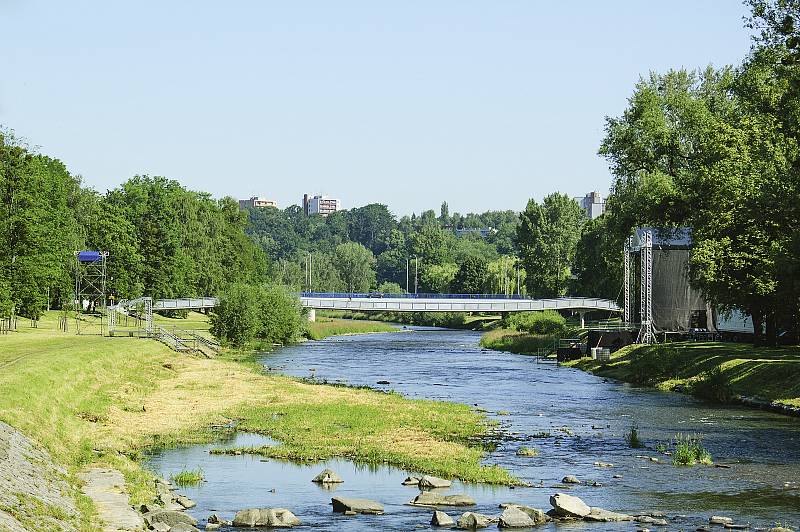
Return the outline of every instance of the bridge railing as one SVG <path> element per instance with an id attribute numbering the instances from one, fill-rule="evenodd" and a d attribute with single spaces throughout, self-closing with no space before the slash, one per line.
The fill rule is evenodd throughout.
<path id="1" fill-rule="evenodd" d="M 427 293 L 409 293 L 397 294 L 381 293 L 335 292 L 300 292 L 299 297 L 318 298 L 381 298 L 404 299 L 497 299 L 520 300 L 530 299 L 527 296 L 515 294 L 449 294 Z"/>

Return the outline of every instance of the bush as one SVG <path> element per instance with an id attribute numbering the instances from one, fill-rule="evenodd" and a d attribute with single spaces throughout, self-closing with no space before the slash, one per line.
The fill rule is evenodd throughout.
<path id="1" fill-rule="evenodd" d="M 269 343 L 286 344 L 296 339 L 301 335 L 303 328 L 302 314 L 299 301 L 283 287 L 275 285 L 252 285 L 241 283 L 233 283 L 219 296 L 219 304 L 211 318 L 211 333 L 221 341 L 235 347 L 245 346 L 257 338 Z"/>
<path id="2" fill-rule="evenodd" d="M 690 466 L 697 464 L 711 465 L 713 463 L 711 455 L 702 445 L 702 436 L 698 435 L 685 435 L 677 434 L 674 441 L 675 447 L 673 458 L 673 465 Z"/>
<path id="3" fill-rule="evenodd" d="M 506 326 L 511 329 L 531 334 L 544 335 L 560 335 L 566 332 L 566 322 L 565 318 L 555 311 L 551 310 L 528 312 L 522 312 L 513 314 L 506 319 Z"/>
<path id="4" fill-rule="evenodd" d="M 377 288 L 377 292 L 385 294 L 399 295 L 404 293 L 403 289 L 398 283 L 390 282 L 382 282 Z"/>
<path id="5" fill-rule="evenodd" d="M 638 427 L 634 424 L 629 430 L 629 432 L 625 435 L 625 439 L 628 444 L 631 448 L 642 448 L 645 446 L 638 433 Z"/>

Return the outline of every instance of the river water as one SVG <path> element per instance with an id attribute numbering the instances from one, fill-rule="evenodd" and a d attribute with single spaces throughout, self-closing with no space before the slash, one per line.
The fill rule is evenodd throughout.
<path id="1" fill-rule="evenodd" d="M 535 358 L 480 349 L 478 332 L 417 328 L 404 332 L 336 337 L 284 348 L 262 356 L 265 367 L 284 374 L 395 390 L 407 396 L 461 402 L 486 411 L 507 435 L 486 458 L 486 464 L 499 464 L 534 487 L 512 488 L 455 483 L 452 491 L 470 493 L 479 504 L 471 510 L 497 515 L 499 502 L 513 501 L 548 510 L 550 496 L 558 490 L 579 496 L 590 505 L 630 513 L 661 510 L 670 518 L 669 530 L 690 530 L 707 522 L 710 515 L 725 515 L 754 526 L 800 525 L 800 420 L 757 410 L 708 404 L 686 396 L 627 385 L 549 363 L 538 363 Z M 409 472 L 387 467 L 367 467 L 343 460 L 301 465 L 249 456 L 208 455 L 208 449 L 225 445 L 247 445 L 261 441 L 257 436 L 237 435 L 233 441 L 167 450 L 149 458 L 149 467 L 166 477 L 184 468 L 202 467 L 207 481 L 200 486 L 182 490 L 199 504 L 191 513 L 202 522 L 212 511 L 230 519 L 236 510 L 249 507 L 287 507 L 308 527 L 332 530 L 386 529 L 405 530 L 428 526 L 431 511 L 403 505 L 416 495 L 416 489 L 399 485 Z M 346 480 L 335 493 L 378 500 L 386 505 L 386 515 L 349 517 L 333 515 L 328 504 L 332 493 L 309 482 L 324 467 L 332 467 Z M 678 434 L 700 434 L 718 466 L 677 467 L 655 450 L 659 442 L 668 442 Z M 590 528 L 594 530 L 632 530 L 633 524 L 550 524 L 543 528 Z M 623 437 L 634 424 L 649 448 L 631 450 Z M 522 445 L 540 450 L 538 457 L 520 457 L 515 454 Z M 584 483 L 569 487 L 559 483 L 564 475 L 575 475 Z M 596 462 L 613 463 L 614 467 L 597 467 Z"/>

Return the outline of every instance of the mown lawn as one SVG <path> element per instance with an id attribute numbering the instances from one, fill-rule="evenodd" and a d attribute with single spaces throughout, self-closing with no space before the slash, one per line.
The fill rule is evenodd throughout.
<path id="1" fill-rule="evenodd" d="M 714 342 L 682 342 L 649 346 L 630 345 L 620 350 L 605 364 L 585 359 L 572 363 L 576 367 L 601 375 L 629 382 L 654 386 L 664 389 L 683 389 L 696 395 L 722 401 L 731 400 L 736 394 L 794 406 L 800 406 L 800 347 L 755 347 L 749 344 Z"/>

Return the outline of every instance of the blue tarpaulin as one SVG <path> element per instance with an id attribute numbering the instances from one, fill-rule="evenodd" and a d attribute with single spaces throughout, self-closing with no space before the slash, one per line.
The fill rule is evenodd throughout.
<path id="1" fill-rule="evenodd" d="M 78 254 L 78 262 L 97 262 L 101 260 L 101 252 L 97 251 L 79 251 Z"/>

